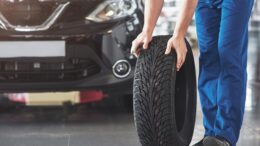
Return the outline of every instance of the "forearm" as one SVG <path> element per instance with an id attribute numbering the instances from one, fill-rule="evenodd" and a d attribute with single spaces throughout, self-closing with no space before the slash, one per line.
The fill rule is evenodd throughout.
<path id="1" fill-rule="evenodd" d="M 164 0 L 145 0 L 145 13 L 144 24 L 143 31 L 147 33 L 152 33 L 154 29 L 159 16 L 161 12 L 163 6 Z"/>
<path id="2" fill-rule="evenodd" d="M 191 21 L 198 2 L 198 0 L 183 0 L 183 1 L 178 18 L 174 31 L 174 36 L 180 37 L 184 37 L 186 35 L 188 27 Z"/>

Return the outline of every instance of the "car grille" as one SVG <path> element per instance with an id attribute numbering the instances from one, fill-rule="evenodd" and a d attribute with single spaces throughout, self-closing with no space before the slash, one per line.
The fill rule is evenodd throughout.
<path id="1" fill-rule="evenodd" d="M 94 62 L 88 59 L 82 58 L 72 58 L 65 61 L 42 62 L 20 61 L 1 61 L 0 64 L 0 82 L 48 82 L 67 81 L 71 81 L 83 79 L 91 76 L 100 72 L 100 67 Z"/>
<path id="2" fill-rule="evenodd" d="M 7 1 L 4 1 L 0 3 L 0 10 L 1 12 L 11 24 L 17 26 L 17 25 L 24 26 L 33 26 L 42 24 L 53 12 L 56 7 L 57 9 L 57 4 L 54 2 L 37 2 L 27 1 L 17 2 L 15 3 Z"/>

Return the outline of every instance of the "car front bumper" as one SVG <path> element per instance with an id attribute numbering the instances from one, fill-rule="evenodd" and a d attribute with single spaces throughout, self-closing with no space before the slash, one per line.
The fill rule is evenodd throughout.
<path id="1" fill-rule="evenodd" d="M 82 90 L 91 89 L 101 89 L 104 93 L 119 94 L 130 94 L 132 91 L 133 70 L 128 77 L 124 79 L 119 79 L 115 77 L 112 73 L 105 73 L 105 72 L 97 74 L 89 78 L 76 81 L 53 82 L 49 82 L 29 83 L 0 83 L 1 89 L 0 87 L 0 92 L 10 93 L 19 92 L 35 92 L 64 91 Z"/>

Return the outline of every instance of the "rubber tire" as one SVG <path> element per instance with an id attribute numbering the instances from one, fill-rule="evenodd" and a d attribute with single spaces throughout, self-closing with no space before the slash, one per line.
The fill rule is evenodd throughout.
<path id="1" fill-rule="evenodd" d="M 197 98 L 195 66 L 192 51 L 190 45 L 186 40 L 188 50 L 185 63 L 183 65 L 180 71 L 176 72 L 176 52 L 172 51 L 168 56 L 164 54 L 167 42 L 171 36 L 155 36 L 151 42 L 147 50 L 141 50 L 141 53 L 137 61 L 135 71 L 133 89 L 134 119 L 140 141 L 143 146 L 188 146 L 191 141 L 194 129 L 196 113 L 196 102 Z"/>

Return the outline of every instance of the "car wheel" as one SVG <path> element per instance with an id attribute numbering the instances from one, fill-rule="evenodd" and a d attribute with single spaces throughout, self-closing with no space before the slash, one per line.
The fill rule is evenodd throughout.
<path id="1" fill-rule="evenodd" d="M 194 61 L 191 47 L 186 40 L 188 50 L 186 60 L 180 71 L 176 72 L 176 52 L 173 50 L 169 56 L 164 54 L 167 42 L 171 36 L 158 36 L 154 37 L 147 50 L 142 50 L 140 55 L 137 61 L 134 79 L 133 92 L 134 113 L 135 123 L 140 141 L 143 146 L 187 146 L 190 144 L 192 137 L 195 123 L 196 111 L 196 79 Z"/>

